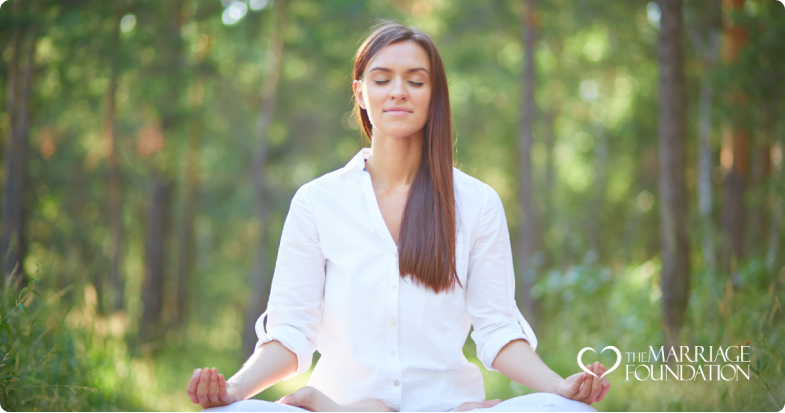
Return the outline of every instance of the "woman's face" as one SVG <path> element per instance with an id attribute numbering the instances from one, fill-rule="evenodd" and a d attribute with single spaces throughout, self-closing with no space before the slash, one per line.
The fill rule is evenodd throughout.
<path id="1" fill-rule="evenodd" d="M 383 134 L 398 138 L 405 138 L 423 130 L 428 117 L 432 86 L 430 78 L 430 60 L 426 51 L 415 41 L 404 41 L 388 45 L 376 54 L 365 68 L 362 80 L 353 82 L 354 93 L 360 107 L 366 110 L 373 127 L 374 135 Z"/>

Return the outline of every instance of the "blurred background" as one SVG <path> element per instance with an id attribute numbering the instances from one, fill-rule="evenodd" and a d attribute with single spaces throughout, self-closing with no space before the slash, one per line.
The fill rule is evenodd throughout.
<path id="1" fill-rule="evenodd" d="M 659 2 L 608 0 L 334 0 L 9 0 L 0 6 L 0 110 L 3 296 L 0 311 L 0 403 L 5 410 L 199 410 L 185 392 L 194 368 L 216 367 L 229 378 L 240 366 L 256 342 L 253 324 L 265 308 L 280 235 L 292 195 L 300 185 L 344 165 L 365 143 L 350 110 L 352 57 L 369 28 L 382 17 L 417 26 L 435 39 L 447 68 L 455 130 L 455 166 L 494 187 L 504 202 L 515 254 L 517 302 L 539 336 L 538 355 L 563 378 L 579 371 L 575 357 L 581 348 L 614 345 L 623 352 L 644 352 L 664 345 L 751 346 L 750 379 L 681 382 L 626 379 L 623 366 L 608 376 L 613 386 L 598 410 L 705 411 L 778 411 L 785 405 L 785 261 L 783 243 L 785 111 L 785 6 L 774 0 L 663 0 Z M 484 369 L 487 399 L 512 397 L 532 390 Z M 309 372 L 268 389 L 257 397 L 273 401 L 304 386 Z M 471 339 L 463 352 L 479 366 Z M 596 358 L 609 367 L 616 361 L 607 351 Z"/>

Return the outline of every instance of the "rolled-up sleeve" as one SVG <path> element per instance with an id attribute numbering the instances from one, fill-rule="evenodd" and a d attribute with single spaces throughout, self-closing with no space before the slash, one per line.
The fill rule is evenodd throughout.
<path id="1" fill-rule="evenodd" d="M 512 340 L 521 339 L 527 340 L 532 349 L 536 350 L 537 340 L 532 329 L 518 310 L 514 297 L 515 281 L 512 253 L 508 227 L 501 199 L 491 187 L 487 186 L 476 237 L 470 250 L 466 296 L 466 307 L 474 328 L 471 336 L 476 345 L 477 355 L 484 367 L 491 371 L 499 371 L 491 366 L 502 348 Z"/>
<path id="2" fill-rule="evenodd" d="M 258 340 L 256 347 L 275 339 L 296 355 L 298 364 L 296 371 L 289 375 L 286 379 L 294 377 L 308 370 L 312 363 L 313 354 L 317 347 L 318 327 L 321 317 L 321 308 L 324 297 L 325 262 L 320 245 L 317 225 L 312 204 L 307 194 L 307 185 L 298 189 L 293 198 L 284 224 L 273 277 L 267 309 L 258 319 L 255 325 Z"/>

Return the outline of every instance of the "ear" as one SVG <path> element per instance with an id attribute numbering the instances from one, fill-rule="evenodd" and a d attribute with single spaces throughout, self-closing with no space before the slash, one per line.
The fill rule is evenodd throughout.
<path id="1" fill-rule="evenodd" d="M 363 101 L 362 88 L 362 80 L 354 80 L 352 85 L 355 98 L 361 108 L 365 110 L 366 109 L 364 99 Z"/>

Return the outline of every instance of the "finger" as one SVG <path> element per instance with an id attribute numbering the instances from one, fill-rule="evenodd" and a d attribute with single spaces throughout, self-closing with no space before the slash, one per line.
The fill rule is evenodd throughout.
<path id="1" fill-rule="evenodd" d="M 229 402 L 228 397 L 227 387 L 225 379 L 223 375 L 219 373 L 218 378 L 218 389 L 219 399 L 224 403 L 228 403 Z"/>
<path id="2" fill-rule="evenodd" d="M 587 373 L 586 379 L 583 381 L 582 386 L 580 390 L 576 396 L 575 400 L 586 402 L 587 399 L 591 392 L 592 382 L 593 376 Z M 591 369 L 591 365 L 587 365 L 587 368 Z"/>
<path id="3" fill-rule="evenodd" d="M 571 376 L 567 379 L 570 384 L 570 386 L 566 391 L 567 394 L 564 396 L 574 400 L 579 392 L 582 384 L 588 376 L 588 373 L 579 373 Z"/>
<path id="4" fill-rule="evenodd" d="M 588 404 L 589 404 L 595 401 L 599 394 L 602 390 L 602 386 L 599 377 L 602 373 L 599 367 L 599 362 L 595 362 L 593 366 L 594 371 L 596 375 L 592 380 L 592 391 L 588 399 L 589 400 Z"/>
<path id="5" fill-rule="evenodd" d="M 489 408 L 494 406 L 500 403 L 502 401 L 499 399 L 492 399 L 494 400 L 490 400 L 484 401 L 479 403 L 479 407 L 477 408 Z"/>
<path id="6" fill-rule="evenodd" d="M 187 390 L 188 394 L 191 399 L 192 403 L 198 403 L 196 396 L 196 390 L 199 380 L 200 369 L 195 369 L 188 385 Z"/>
<path id="7" fill-rule="evenodd" d="M 295 398 L 294 394 L 290 394 L 281 398 L 278 402 L 282 404 L 294 405 Z"/>
<path id="8" fill-rule="evenodd" d="M 604 377 L 603 377 L 601 381 L 602 385 L 602 390 L 599 396 L 597 401 L 599 401 L 603 400 L 605 396 L 608 392 L 610 387 L 610 383 L 607 377 L 608 376 Z"/>
<path id="9" fill-rule="evenodd" d="M 213 371 L 211 367 L 206 369 L 207 374 L 206 379 L 206 394 L 208 402 L 211 406 L 215 405 L 215 393 L 213 385 Z"/>
<path id="10" fill-rule="evenodd" d="M 210 381 L 209 389 L 208 393 L 211 403 L 216 404 L 220 404 L 220 401 L 218 393 L 218 374 L 216 368 L 211 368 Z"/>
<path id="11" fill-rule="evenodd" d="M 197 386 L 197 402 L 205 408 L 209 406 L 209 400 L 207 395 L 208 389 L 208 385 L 209 373 L 206 368 L 205 369 L 201 369 L 201 373 L 199 378 L 199 382 Z"/>

